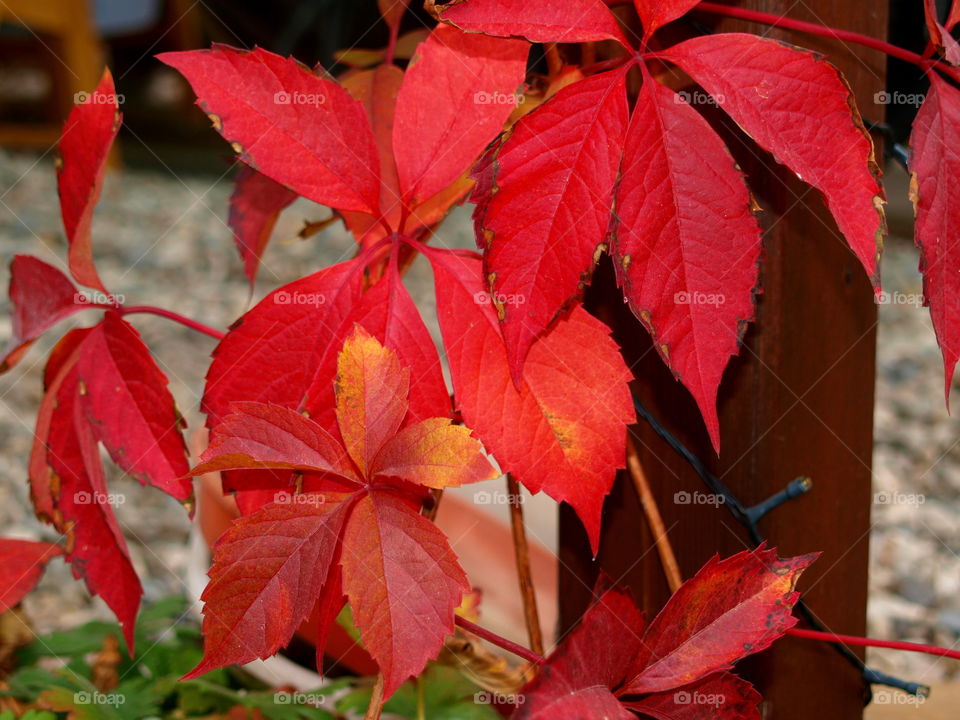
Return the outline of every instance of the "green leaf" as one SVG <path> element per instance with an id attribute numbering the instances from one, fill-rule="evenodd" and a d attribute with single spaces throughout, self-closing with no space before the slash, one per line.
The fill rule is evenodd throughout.
<path id="1" fill-rule="evenodd" d="M 482 699 L 483 691 L 453 668 L 431 663 L 427 670 L 416 682 L 424 683 L 425 716 L 431 720 L 502 720 L 500 714 Z M 385 705 L 384 712 L 407 718 L 417 718 L 417 687 L 412 681 L 403 684 Z M 366 688 L 356 690 L 346 695 L 338 701 L 336 708 L 338 712 L 345 713 L 353 712 L 363 714 L 369 705 L 371 689 Z"/>

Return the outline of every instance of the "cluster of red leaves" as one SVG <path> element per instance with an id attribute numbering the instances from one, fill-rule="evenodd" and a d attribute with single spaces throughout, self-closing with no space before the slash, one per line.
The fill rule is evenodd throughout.
<path id="1" fill-rule="evenodd" d="M 102 320 L 93 327 L 69 330 L 52 349 L 44 371 L 44 394 L 39 410 L 29 468 L 31 495 L 37 515 L 65 536 L 65 554 L 76 577 L 84 579 L 91 593 L 101 596 L 119 619 L 130 648 L 142 590 L 112 506 L 98 445 L 103 445 L 118 466 L 144 484 L 154 485 L 186 504 L 193 498 L 186 449 L 181 430 L 184 425 L 167 387 L 168 381 L 135 329 L 122 318 L 122 310 L 99 277 L 92 256 L 92 215 L 101 190 L 106 161 L 121 122 L 112 77 L 106 71 L 95 91 L 71 112 L 62 133 L 58 182 L 63 220 L 69 245 L 68 266 L 74 281 L 95 291 L 92 299 L 79 291 L 71 279 L 51 265 L 30 256 L 17 256 L 12 260 L 10 295 L 13 306 L 13 338 L 3 360 L 3 370 L 11 368 L 42 333 L 64 317 L 93 306 L 106 307 Z"/>
<path id="2" fill-rule="evenodd" d="M 366 648 L 381 667 L 387 697 L 439 653 L 444 638 L 453 631 L 453 612 L 470 585 L 443 533 L 419 513 L 425 488 L 441 488 L 490 479 L 498 475 L 467 428 L 453 425 L 448 417 L 436 417 L 407 422 L 411 370 L 401 366 L 399 358 L 358 325 L 346 340 L 337 362 L 335 413 L 336 435 L 305 415 L 283 406 L 252 402 L 234 403 L 231 412 L 215 429 L 196 472 L 272 468 L 317 474 L 316 488 L 294 495 L 278 493 L 275 500 L 240 519 L 217 543 L 210 583 L 203 596 L 206 655 L 191 677 L 223 665 L 267 657 L 286 645 L 317 603 L 321 609 L 320 627 L 328 627 L 348 599 Z M 316 645 L 323 652 L 323 637 Z"/>
<path id="3" fill-rule="evenodd" d="M 641 54 L 620 68 L 575 81 L 514 125 L 488 152 L 475 173 L 479 181 L 475 192 L 477 236 L 485 244 L 484 269 L 494 297 L 526 297 L 523 306 L 498 305 L 513 374 L 519 374 L 531 345 L 577 297 L 602 252 L 611 252 L 627 302 L 651 334 L 660 355 L 697 400 L 715 448 L 720 440 L 715 398 L 723 372 L 753 317 L 762 234 L 745 180 L 718 134 L 682 95 L 656 81 Z M 649 55 L 677 66 L 710 93 L 720 107 L 761 146 L 822 193 L 841 230 L 876 286 L 883 225 L 881 189 L 871 143 L 854 108 L 849 88 L 834 67 L 808 51 L 747 34 L 717 34 L 689 40 Z M 579 42 L 608 38 L 634 53 L 604 2 L 591 0 L 567 3 L 561 17 L 547 0 L 465 0 L 434 8 L 439 20 L 472 32 L 525 37 L 532 41 Z M 688 12 L 697 2 L 635 0 L 644 30 L 641 53 L 656 29 Z M 626 73 L 638 64 L 644 80 L 631 115 L 626 88 Z"/>
<path id="4" fill-rule="evenodd" d="M 793 590 L 799 574 L 815 559 L 814 554 L 785 560 L 778 559 L 775 551 L 761 548 L 722 560 L 714 557 L 690 580 L 683 585 L 648 626 L 627 593 L 612 587 L 598 587 L 598 599 L 547 660 L 539 675 L 525 688 L 513 720 L 545 720 L 555 718 L 604 718 L 630 720 L 633 711 L 662 720 L 694 720 L 721 717 L 731 720 L 759 720 L 758 704 L 760 697 L 749 683 L 727 672 L 737 660 L 764 649 L 796 623 L 790 612 L 799 595 Z"/>
<path id="5" fill-rule="evenodd" d="M 310 612 L 319 610 L 321 636 L 348 599 L 366 647 L 381 667 L 387 696 L 437 654 L 468 583 L 445 536 L 419 513 L 427 492 L 494 476 L 480 444 L 526 487 L 572 505 L 597 549 L 603 501 L 624 458 L 625 427 L 635 419 L 627 383 L 631 376 L 605 326 L 582 309 L 578 298 L 601 254 L 611 254 L 626 300 L 650 332 L 663 359 L 696 398 L 717 448 L 716 388 L 754 312 L 762 234 L 744 178 L 712 126 L 646 65 L 669 63 L 701 86 L 749 137 L 822 193 L 842 233 L 875 285 L 884 220 L 872 145 L 838 70 L 807 51 L 742 33 L 698 37 L 652 53 L 647 46 L 656 30 L 692 9 L 696 0 L 634 0 L 644 31 L 636 51 L 603 0 L 462 0 L 432 9 L 442 22 L 417 45 L 406 71 L 392 63 L 405 3 L 380 3 L 393 39 L 374 69 L 353 69 L 339 80 L 263 50 L 242 51 L 224 46 L 160 56 L 189 80 L 201 106 L 243 162 L 231 201 L 230 223 L 251 287 L 278 214 L 300 196 L 334 209 L 358 240 L 358 256 L 274 290 L 233 325 L 214 353 L 203 401 L 212 439 L 199 467 L 188 470 L 180 420 L 160 369 L 97 273 L 91 250 L 93 212 L 120 117 L 109 72 L 88 101 L 74 109 L 64 129 L 58 178 L 71 277 L 33 257 L 16 257 L 11 265 L 14 338 L 1 367 L 10 368 L 46 329 L 91 304 L 73 282 L 102 294 L 103 321 L 63 335 L 48 359 L 29 473 L 36 513 L 66 535 L 65 558 L 118 615 L 130 644 L 141 589 L 110 503 L 98 446 L 136 478 L 189 503 L 192 474 L 219 470 L 244 514 L 218 543 L 205 599 L 205 657 L 192 674 L 276 653 Z M 626 595 L 611 588 L 547 662 L 514 717 L 708 717 L 717 708 L 675 697 L 723 697 L 723 716 L 756 718 L 756 693 L 726 671 L 738 658 L 766 647 L 789 627 L 795 579 L 811 557 L 780 561 L 770 550 L 709 563 L 647 627 Z M 914 129 L 915 197 L 927 295 L 950 378 L 958 358 L 958 279 L 950 218 L 960 100 L 953 85 L 935 77 Z M 523 113 L 514 107 L 524 88 L 529 42 L 599 42 L 614 41 L 627 51 L 621 67 L 587 76 L 569 68 L 553 79 L 546 101 Z M 443 380 L 439 354 L 401 278 L 401 268 L 418 251 L 430 260 L 455 407 Z M 426 245 L 444 215 L 471 192 L 480 256 Z M 31 564 L 10 579 L 2 603 L 13 605 L 37 578 Z M 954 12 L 943 29 L 933 20 L 931 35 L 949 61 Z M 643 84 L 631 109 L 626 75 L 637 67 Z M 40 560 L 55 550 L 38 546 L 23 556 Z"/>

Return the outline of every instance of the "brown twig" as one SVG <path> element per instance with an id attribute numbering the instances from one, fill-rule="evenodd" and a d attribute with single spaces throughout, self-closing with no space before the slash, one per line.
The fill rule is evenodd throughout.
<path id="1" fill-rule="evenodd" d="M 382 712 L 384 684 L 384 677 L 381 672 L 377 677 L 372 693 L 370 701 L 364 720 L 379 720 Z"/>
<path id="2" fill-rule="evenodd" d="M 526 535 L 521 500 L 521 492 L 519 484 L 511 475 L 507 473 L 507 496 L 510 513 L 513 540 L 518 577 L 523 603 L 526 626 L 531 649 L 538 655 L 544 655 L 543 639 L 530 563 L 529 548 Z"/>
<path id="3" fill-rule="evenodd" d="M 627 465 L 649 526 L 654 537 L 656 546 L 668 584 L 672 592 L 676 592 L 682 584 L 682 576 L 655 500 L 641 465 L 632 440 L 628 434 L 626 443 L 627 453 Z"/>

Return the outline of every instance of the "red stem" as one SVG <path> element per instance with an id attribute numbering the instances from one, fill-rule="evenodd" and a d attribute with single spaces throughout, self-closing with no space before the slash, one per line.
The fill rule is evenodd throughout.
<path id="1" fill-rule="evenodd" d="M 546 662 L 544 658 L 522 646 L 498 635 L 458 615 L 455 618 L 455 623 L 464 629 L 491 643 L 500 647 L 525 660 L 535 665 L 540 665 Z"/>
<path id="2" fill-rule="evenodd" d="M 390 32 L 388 44 L 385 53 L 385 57 L 384 64 L 388 65 L 393 63 L 400 30 L 400 19 L 390 27 Z"/>
<path id="3" fill-rule="evenodd" d="M 937 62 L 925 58 L 920 55 L 864 34 L 827 27 L 819 24 L 793 19 L 765 12 L 723 5 L 711 2 L 701 2 L 695 9 L 714 14 L 807 33 L 861 45 L 868 48 L 880 51 L 926 70 L 935 68 L 959 81 L 960 77 L 952 68 L 946 68 Z"/>
<path id="4" fill-rule="evenodd" d="M 960 651 L 953 650 L 925 644 L 897 641 L 884 640 L 837 634 L 797 628 L 792 628 L 787 631 L 787 635 L 807 639 L 858 646 L 888 648 L 906 651 L 925 653 L 938 656 L 956 659 L 960 659 Z"/>
<path id="5" fill-rule="evenodd" d="M 124 306 L 116 307 L 108 305 L 98 305 L 95 307 L 102 307 L 116 311 L 122 315 L 135 314 L 151 314 L 163 317 L 171 320 L 191 329 L 219 340 L 223 339 L 225 333 L 198 322 L 172 311 L 152 306 Z"/>

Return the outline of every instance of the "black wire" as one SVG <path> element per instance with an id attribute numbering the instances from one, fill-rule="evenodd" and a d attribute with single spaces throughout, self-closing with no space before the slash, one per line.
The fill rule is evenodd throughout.
<path id="1" fill-rule="evenodd" d="M 725 505 L 734 517 L 747 531 L 755 547 L 764 543 L 766 539 L 760 532 L 753 517 L 728 487 L 717 477 L 707 469 L 706 465 L 677 438 L 659 422 L 655 416 L 634 396 L 633 402 L 637 415 L 645 420 L 664 441 L 676 452 L 687 461 L 712 493 L 723 497 Z M 896 688 L 913 695 L 924 696 L 929 692 L 929 688 L 920 684 L 902 680 L 872 669 L 846 646 L 838 642 L 830 642 L 831 646 L 860 671 L 865 682 L 868 695 L 872 699 L 871 684 L 881 684 Z M 812 628 L 821 632 L 829 632 L 819 621 L 801 596 L 795 606 Z"/>

